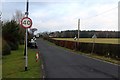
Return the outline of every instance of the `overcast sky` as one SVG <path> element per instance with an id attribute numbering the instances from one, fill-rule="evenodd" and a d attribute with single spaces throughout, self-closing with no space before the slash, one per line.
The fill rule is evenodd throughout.
<path id="1" fill-rule="evenodd" d="M 33 23 L 32 28 L 37 28 L 38 30 L 38 32 L 51 31 L 71 30 L 76 30 L 77 28 L 78 22 L 77 22 L 80 17 L 81 21 L 80 28 L 82 30 L 110 30 L 115 31 L 113 30 L 118 30 L 118 4 L 119 0 L 45 0 L 28 0 L 30 1 L 29 8 L 29 17 L 32 19 Z M 2 0 L 1 6 L 3 14 L 2 17 L 3 20 L 10 20 L 15 12 L 17 10 L 21 10 L 23 14 L 25 11 L 25 1 L 27 0 L 20 0 L 22 1 L 14 0 Z"/>

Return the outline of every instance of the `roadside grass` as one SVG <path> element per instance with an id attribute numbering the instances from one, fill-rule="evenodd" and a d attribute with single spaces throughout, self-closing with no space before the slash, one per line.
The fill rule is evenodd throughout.
<path id="1" fill-rule="evenodd" d="M 2 76 L 2 60 L 0 60 L 0 79 Z"/>
<path id="2" fill-rule="evenodd" d="M 88 56 L 90 57 L 102 60 L 115 64 L 119 65 L 118 64 L 119 60 L 114 59 L 109 57 L 102 56 L 94 54 Z"/>
<path id="3" fill-rule="evenodd" d="M 110 44 L 120 44 L 119 42 L 119 38 L 96 38 L 95 41 L 95 43 L 99 43 Z M 93 43 L 94 39 L 90 38 L 80 38 L 79 41 L 80 42 Z M 61 40 L 72 41 L 76 41 L 74 42 L 78 41 L 73 39 L 75 38 L 54 38 L 53 39 L 57 40 Z"/>
<path id="4" fill-rule="evenodd" d="M 20 45 L 19 48 L 19 50 L 13 51 L 12 51 L 10 55 L 3 56 L 2 65 L 3 68 L 1 69 L 3 70 L 2 77 L 5 78 L 33 78 L 35 79 L 33 80 L 37 80 L 34 78 L 40 78 L 42 77 L 41 65 L 41 61 L 39 60 L 37 63 L 36 60 L 36 56 L 35 58 L 36 52 L 36 50 L 34 49 L 28 49 L 28 71 L 26 71 L 24 70 L 25 64 L 24 54 L 23 56 L 24 52 L 24 45 Z"/>
<path id="5" fill-rule="evenodd" d="M 85 53 L 78 51 L 74 50 L 70 50 L 78 54 L 84 55 L 94 59 L 102 60 L 103 61 L 112 63 L 118 65 L 119 62 L 120 61 L 113 58 L 108 57 L 100 55 L 98 55 L 94 53 L 90 54 L 92 53 Z"/>
<path id="6" fill-rule="evenodd" d="M 99 55 L 92 53 L 93 54 L 89 53 L 84 53 L 79 51 L 67 49 L 74 52 L 78 54 L 84 55 L 91 58 L 100 60 L 112 63 L 118 65 L 119 60 L 114 59 L 112 58 Z"/>
<path id="7" fill-rule="evenodd" d="M 98 55 L 93 53 L 94 54 L 89 53 L 85 53 L 78 51 L 69 49 L 64 47 L 59 46 L 58 47 L 72 52 L 78 54 L 84 55 L 88 57 L 100 60 L 108 62 L 115 64 L 117 64 L 118 66 L 119 61 L 115 59 L 103 56 Z M 54 43 L 48 42 L 49 45 L 58 46 L 56 45 Z"/>
<path id="8" fill-rule="evenodd" d="M 1 31 L 0 34 L 0 80 L 2 77 L 2 42 Z"/>

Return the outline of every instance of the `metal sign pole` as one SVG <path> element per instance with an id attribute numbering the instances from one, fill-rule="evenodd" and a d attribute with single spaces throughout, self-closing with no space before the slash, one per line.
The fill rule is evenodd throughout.
<path id="1" fill-rule="evenodd" d="M 27 69 L 28 65 L 28 60 L 27 47 L 27 40 L 28 34 L 27 36 L 28 32 L 27 34 L 28 29 L 26 27 L 26 45 L 25 43 L 26 51 L 26 55 L 25 59 L 26 57 L 25 62 L 25 71 L 29 70 Z M 29 4 L 28 0 L 27 1 L 26 10 L 25 14 L 27 18 L 28 16 L 28 10 Z"/>
<path id="2" fill-rule="evenodd" d="M 27 27 L 26 30 L 26 45 L 25 43 L 26 47 L 25 45 L 26 49 L 25 47 L 26 51 L 26 54 L 25 57 L 26 55 L 25 60 L 25 71 L 27 71 L 28 64 L 28 60 L 27 47 L 27 35 L 28 37 L 27 32 Z"/>
<path id="3" fill-rule="evenodd" d="M 28 16 L 28 11 L 29 5 L 29 1 L 27 0 L 26 9 L 25 16 L 21 21 L 21 26 L 26 29 L 25 38 L 25 47 L 24 51 L 25 61 L 25 71 L 29 70 L 27 69 L 28 67 L 28 53 L 27 48 L 28 40 L 27 42 L 28 34 L 28 27 L 29 29 L 32 25 L 32 21 Z"/>

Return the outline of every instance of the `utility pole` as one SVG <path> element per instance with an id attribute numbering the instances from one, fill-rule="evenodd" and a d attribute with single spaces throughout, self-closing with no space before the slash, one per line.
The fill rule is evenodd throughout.
<path id="1" fill-rule="evenodd" d="M 80 19 L 78 19 L 78 33 L 77 44 L 77 48 L 75 49 L 79 49 L 79 43 L 80 31 Z"/>
<path id="2" fill-rule="evenodd" d="M 28 60 L 27 47 L 27 42 L 28 32 L 27 34 L 28 29 L 26 27 L 26 36 L 25 49 L 25 71 L 29 70 L 27 69 L 28 65 Z M 27 18 L 29 13 L 28 11 L 29 5 L 29 0 L 27 0 L 26 9 L 26 11 L 25 14 Z"/>
<path id="3" fill-rule="evenodd" d="M 2 19 L 1 21 L 2 16 L 2 12 L 0 10 L 0 26 L 3 26 L 2 25 Z M 1 28 L 2 28 L 3 27 L 1 27 Z"/>
<path id="4" fill-rule="evenodd" d="M 1 36 L 2 31 L 1 33 L 2 30 L 2 22 L 1 18 L 2 16 L 2 12 L 0 10 L 0 38 Z M 1 55 L 0 54 L 0 56 L 1 56 Z"/>
<path id="5" fill-rule="evenodd" d="M 78 41 L 79 43 L 80 31 L 80 19 L 78 19 Z"/>
<path id="6" fill-rule="evenodd" d="M 0 10 L 0 22 L 1 20 L 2 12 Z"/>

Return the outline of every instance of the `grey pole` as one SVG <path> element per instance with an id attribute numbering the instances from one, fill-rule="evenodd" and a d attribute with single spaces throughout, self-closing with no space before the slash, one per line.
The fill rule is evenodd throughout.
<path id="1" fill-rule="evenodd" d="M 2 12 L 0 10 L 0 31 L 2 28 L 2 22 L 1 18 L 2 16 Z"/>
<path id="2" fill-rule="evenodd" d="M 26 48 L 25 53 L 26 51 L 25 58 L 25 71 L 29 70 L 28 69 L 28 60 L 27 47 L 27 42 L 28 32 L 27 34 L 28 29 L 26 27 L 26 39 L 25 48 L 26 46 L 25 50 Z M 28 17 L 28 11 L 29 5 L 29 1 L 27 0 L 26 8 L 26 12 L 25 13 L 26 17 Z"/>
<path id="3" fill-rule="evenodd" d="M 80 19 L 78 19 L 78 33 L 77 44 L 77 50 L 79 46 L 79 42 L 80 32 Z"/>
<path id="4" fill-rule="evenodd" d="M 78 40 L 79 42 L 80 30 L 80 19 L 78 19 Z"/>
<path id="5" fill-rule="evenodd" d="M 25 48 L 26 46 L 25 50 L 26 49 L 25 62 L 25 71 L 27 71 L 28 64 L 28 60 L 27 47 L 27 28 L 26 31 L 26 41 L 25 44 L 26 42 L 25 46 L 26 44 Z"/>

